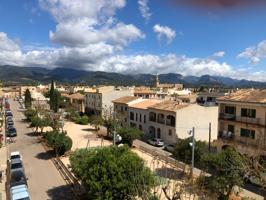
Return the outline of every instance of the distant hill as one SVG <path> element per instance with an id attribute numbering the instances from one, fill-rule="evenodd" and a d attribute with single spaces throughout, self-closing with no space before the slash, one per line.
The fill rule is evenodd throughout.
<path id="1" fill-rule="evenodd" d="M 26 67 L 10 66 L 4 65 L 6 66 L 0 66 L 0 80 L 7 84 L 30 84 L 47 83 L 51 81 L 51 80 L 55 80 L 60 83 L 79 84 L 100 85 L 98 84 L 129 85 L 143 85 L 150 86 L 155 84 L 155 76 L 151 74 L 136 74 L 130 75 L 98 71 L 91 71 L 79 70 L 67 68 L 57 68 L 50 70 L 45 68 L 33 67 Z M 260 82 L 244 80 L 239 80 L 227 77 L 212 76 L 207 74 L 199 77 L 195 76 L 182 76 L 181 74 L 171 73 L 166 74 L 160 74 L 159 77 L 161 83 L 181 83 L 188 87 L 210 86 L 213 87 L 251 87 L 266 88 L 266 82 Z"/>

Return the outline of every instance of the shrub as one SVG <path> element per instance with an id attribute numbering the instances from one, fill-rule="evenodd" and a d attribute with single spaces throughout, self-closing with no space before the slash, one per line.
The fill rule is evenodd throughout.
<path id="1" fill-rule="evenodd" d="M 75 121 L 75 123 L 83 125 L 87 125 L 89 122 L 89 120 L 87 116 L 85 115 L 81 117 L 77 117 Z"/>
<path id="2" fill-rule="evenodd" d="M 118 130 L 118 134 L 122 137 L 122 143 L 125 143 L 129 145 L 130 146 L 132 146 L 133 140 L 137 139 L 141 139 L 143 135 L 143 132 L 138 129 L 134 128 L 131 128 L 123 127 Z"/>
<path id="3" fill-rule="evenodd" d="M 24 113 L 25 116 L 27 121 L 31 121 L 33 117 L 36 117 L 37 115 L 37 111 L 34 109 L 28 108 L 30 109 L 27 109 Z"/>

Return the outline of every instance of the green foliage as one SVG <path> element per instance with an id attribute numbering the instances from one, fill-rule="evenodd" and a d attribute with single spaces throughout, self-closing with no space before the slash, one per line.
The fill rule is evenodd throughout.
<path id="1" fill-rule="evenodd" d="M 25 99 L 24 104 L 25 102 L 25 107 L 26 109 L 31 108 L 32 104 L 32 100 L 30 91 L 28 90 L 30 89 L 26 89 L 25 94 Z"/>
<path id="2" fill-rule="evenodd" d="M 111 199 L 118 200 L 133 199 L 137 196 L 141 197 L 148 196 L 150 190 L 155 184 L 155 178 L 151 171 L 144 165 L 144 161 L 134 153 L 126 146 L 122 147 L 107 147 L 87 150 L 83 149 L 75 151 L 70 157 L 70 161 L 71 167 L 76 177 L 80 178 L 86 190 L 89 198 L 99 200 L 103 199 L 107 200 Z"/>
<path id="3" fill-rule="evenodd" d="M 57 113 L 60 105 L 61 94 L 54 88 L 54 83 L 52 80 L 51 85 L 51 87 L 49 92 L 49 96 L 50 100 L 49 99 L 50 109 L 52 110 L 56 113 Z"/>
<path id="4" fill-rule="evenodd" d="M 25 116 L 27 121 L 31 121 L 33 117 L 36 117 L 37 115 L 37 111 L 34 109 L 28 108 L 30 109 L 27 109 L 24 113 Z"/>
<path id="5" fill-rule="evenodd" d="M 93 115 L 95 116 L 91 116 L 89 119 L 89 123 L 93 125 L 95 128 L 97 132 L 100 128 L 100 125 L 101 127 L 104 123 L 104 121 L 102 117 L 97 115 Z"/>
<path id="6" fill-rule="evenodd" d="M 131 128 L 123 127 L 118 130 L 118 134 L 122 137 L 122 143 L 125 143 L 129 145 L 130 146 L 132 146 L 133 140 L 137 139 L 141 139 L 143 136 L 143 132 L 138 129 L 134 128 Z"/>
<path id="7" fill-rule="evenodd" d="M 175 158 L 175 159 L 180 160 L 186 163 L 186 164 L 190 164 L 191 163 L 192 155 L 192 148 L 190 144 L 191 142 L 192 144 L 192 137 L 190 137 L 183 140 L 182 139 L 178 140 L 176 145 L 175 146 L 173 154 Z M 201 156 L 205 153 L 206 149 L 206 144 L 203 142 L 199 141 L 195 141 L 195 145 L 194 158 L 195 165 L 200 165 L 201 160 Z"/>
<path id="8" fill-rule="evenodd" d="M 70 150 L 72 146 L 72 139 L 68 136 L 67 136 L 65 132 L 60 132 L 56 130 L 50 132 L 46 132 L 44 135 L 44 137 L 47 141 L 47 144 L 56 151 L 56 155 L 62 155 L 66 152 Z"/>
<path id="9" fill-rule="evenodd" d="M 83 125 L 87 125 L 89 122 L 89 118 L 85 115 L 81 117 L 80 116 L 75 119 L 75 123 Z"/>
<path id="10" fill-rule="evenodd" d="M 243 176 L 241 175 L 246 165 L 246 161 L 245 157 L 241 155 L 237 152 L 231 149 L 227 149 L 217 154 L 206 154 L 202 157 L 202 161 L 206 167 L 211 173 L 211 176 L 202 177 L 199 181 L 200 184 L 211 193 L 216 195 L 219 200 L 228 199 L 234 185 L 243 186 Z"/>
<path id="11" fill-rule="evenodd" d="M 50 122 L 49 118 L 41 118 L 37 116 L 33 116 L 35 117 L 31 118 L 31 122 L 30 126 L 31 128 L 35 128 L 35 133 L 37 132 L 39 128 L 41 129 L 41 133 L 43 133 L 43 128 L 51 125 L 51 120 Z"/>

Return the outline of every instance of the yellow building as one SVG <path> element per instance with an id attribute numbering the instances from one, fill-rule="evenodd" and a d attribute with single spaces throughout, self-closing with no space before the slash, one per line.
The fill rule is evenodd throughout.
<path id="1" fill-rule="evenodd" d="M 238 151 L 243 154 L 250 155 L 266 155 L 266 90 L 255 90 L 251 89 L 249 90 L 240 90 L 236 92 L 220 98 L 219 97 L 217 101 L 219 105 L 218 137 L 218 149 L 219 151 L 230 146 L 234 148 Z"/>

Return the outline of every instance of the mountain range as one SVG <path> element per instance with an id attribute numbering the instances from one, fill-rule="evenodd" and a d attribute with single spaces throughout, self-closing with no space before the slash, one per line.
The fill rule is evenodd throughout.
<path id="1" fill-rule="evenodd" d="M 28 84 L 49 83 L 52 79 L 60 83 L 73 84 L 104 85 L 110 84 L 115 85 L 143 85 L 150 86 L 155 84 L 155 76 L 151 74 L 135 74 L 129 75 L 116 73 L 97 71 L 90 71 L 80 70 L 68 68 L 61 68 L 49 69 L 37 67 L 21 67 L 15 66 L 5 65 L 0 67 L 0 80 L 5 84 Z M 227 77 L 204 75 L 199 77 L 195 76 L 184 76 L 180 74 L 174 73 L 170 73 L 166 74 L 160 74 L 159 77 L 161 83 L 181 83 L 188 87 L 202 86 L 221 87 L 251 87 L 262 88 L 266 87 L 266 82 L 249 81 L 244 79 L 240 80 Z"/>

